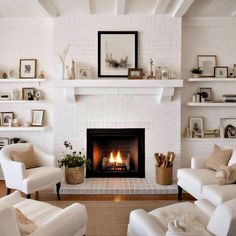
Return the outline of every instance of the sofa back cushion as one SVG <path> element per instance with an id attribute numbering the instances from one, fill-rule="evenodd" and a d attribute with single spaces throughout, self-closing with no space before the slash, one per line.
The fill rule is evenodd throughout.
<path id="1" fill-rule="evenodd" d="M 230 159 L 228 165 L 230 166 L 234 164 L 236 164 L 236 147 L 227 147 L 227 149 L 232 149 L 233 151 Z"/>
<path id="2" fill-rule="evenodd" d="M 208 231 L 217 236 L 234 236 L 236 231 L 236 199 L 232 199 L 232 200 L 226 202 L 218 206 L 214 212 L 209 222 L 207 227 Z"/>
<path id="3" fill-rule="evenodd" d="M 25 166 L 26 169 L 37 167 L 39 167 L 39 164 L 35 156 L 34 149 L 33 150 L 33 145 L 30 145 L 27 149 L 23 151 L 13 150 L 11 152 L 12 157 L 14 161 L 22 162 Z"/>
<path id="4" fill-rule="evenodd" d="M 222 165 L 227 166 L 232 154 L 232 149 L 224 149 L 218 146 L 219 145 L 214 145 L 214 147 L 212 153 L 211 153 L 207 162 L 207 167 L 214 170 L 218 170 Z"/>

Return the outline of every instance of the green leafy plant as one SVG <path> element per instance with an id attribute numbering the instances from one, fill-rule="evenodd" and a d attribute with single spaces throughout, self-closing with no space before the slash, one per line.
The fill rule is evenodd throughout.
<path id="1" fill-rule="evenodd" d="M 83 155 L 81 151 L 75 151 L 74 152 L 73 147 L 70 142 L 66 141 L 65 140 L 64 145 L 66 149 L 66 153 L 64 153 L 64 158 L 58 160 L 59 167 L 62 168 L 64 166 L 70 168 L 76 167 L 80 167 L 84 166 L 89 163 L 88 162 L 86 159 L 85 155 Z"/>
<path id="2" fill-rule="evenodd" d="M 195 74 L 201 74 L 202 72 L 202 71 L 201 67 L 193 67 L 191 70 L 192 73 Z"/>

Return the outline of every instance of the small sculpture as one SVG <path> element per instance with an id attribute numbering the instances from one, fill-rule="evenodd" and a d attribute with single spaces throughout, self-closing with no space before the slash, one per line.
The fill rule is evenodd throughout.
<path id="1" fill-rule="evenodd" d="M 148 77 L 146 78 L 150 80 L 156 79 L 155 74 L 155 66 L 151 57 L 150 62 L 150 73 Z"/>
<path id="2" fill-rule="evenodd" d="M 71 69 L 71 79 L 74 80 L 75 80 L 75 64 L 74 60 L 72 60 Z"/>

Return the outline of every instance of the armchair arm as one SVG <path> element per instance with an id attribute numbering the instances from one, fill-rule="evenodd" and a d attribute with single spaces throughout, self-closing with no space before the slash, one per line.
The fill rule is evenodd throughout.
<path id="1" fill-rule="evenodd" d="M 35 147 L 34 146 L 34 151 L 37 158 L 42 166 L 47 166 L 56 167 L 56 160 L 55 156 L 47 153 Z"/>
<path id="2" fill-rule="evenodd" d="M 88 216 L 87 218 L 87 213 L 86 209 L 84 205 L 77 203 L 75 203 L 64 209 L 56 215 L 54 216 L 37 229 L 37 230 L 33 232 L 32 236 L 40 236 L 44 235 L 51 236 L 57 236 L 74 235 L 87 224 Z"/>
<path id="3" fill-rule="evenodd" d="M 207 167 L 206 162 L 207 164 L 208 157 L 192 157 L 191 160 L 191 168 L 194 169 L 206 169 Z"/>
<path id="4" fill-rule="evenodd" d="M 136 209 L 138 210 L 135 210 L 130 213 L 129 226 L 129 230 L 131 230 L 131 235 L 134 236 L 142 236 L 146 235 L 151 236 L 164 236 L 165 234 L 164 230 L 163 229 L 162 230 L 163 226 L 161 226 L 157 219 L 155 219 L 152 215 L 148 214 L 145 210 L 141 209 Z"/>

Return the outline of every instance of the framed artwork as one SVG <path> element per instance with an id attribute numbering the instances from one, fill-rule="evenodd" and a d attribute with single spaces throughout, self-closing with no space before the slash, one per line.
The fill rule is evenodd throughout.
<path id="1" fill-rule="evenodd" d="M 34 126 L 43 126 L 43 120 L 44 118 L 45 110 L 32 110 L 31 113 L 31 125 Z"/>
<path id="2" fill-rule="evenodd" d="M 189 124 L 190 132 L 193 133 L 193 137 L 203 138 L 204 134 L 203 117 L 190 117 L 189 120 Z"/>
<path id="3" fill-rule="evenodd" d="M 2 126 L 11 126 L 9 125 L 13 122 L 14 116 L 14 112 L 1 112 L 1 116 Z"/>
<path id="4" fill-rule="evenodd" d="M 139 79 L 143 79 L 143 69 L 141 68 L 136 68 L 138 69 L 134 68 L 128 68 L 128 79 L 136 79 L 134 80 Z"/>
<path id="5" fill-rule="evenodd" d="M 222 118 L 220 119 L 221 133 L 222 133 L 224 138 L 236 138 L 236 118 Z"/>
<path id="6" fill-rule="evenodd" d="M 80 79 L 89 79 L 90 78 L 91 80 L 91 68 L 89 67 L 85 67 L 83 68 L 79 68 L 78 73 L 79 80 Z"/>
<path id="7" fill-rule="evenodd" d="M 128 68 L 137 68 L 138 64 L 137 60 L 138 58 L 138 31 L 98 31 L 98 77 L 128 77 Z"/>
<path id="8" fill-rule="evenodd" d="M 34 100 L 35 88 L 22 88 L 22 100 Z"/>
<path id="9" fill-rule="evenodd" d="M 228 67 L 226 66 L 215 66 L 214 69 L 214 77 L 219 78 L 227 78 L 228 76 Z"/>
<path id="10" fill-rule="evenodd" d="M 35 59 L 20 59 L 19 76 L 21 78 L 36 78 L 36 74 L 37 60 Z"/>
<path id="11" fill-rule="evenodd" d="M 205 101 L 212 101 L 212 88 L 200 88 L 200 92 L 203 99 L 204 97 Z"/>
<path id="12" fill-rule="evenodd" d="M 214 77 L 214 68 L 216 65 L 216 55 L 198 55 L 198 67 L 201 67 L 202 71 L 202 72 L 201 76 L 204 77 Z"/>

